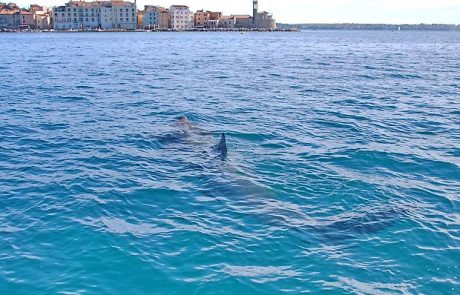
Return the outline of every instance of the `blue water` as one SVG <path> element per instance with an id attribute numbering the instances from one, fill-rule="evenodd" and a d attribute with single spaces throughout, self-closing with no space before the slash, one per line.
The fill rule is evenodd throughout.
<path id="1" fill-rule="evenodd" d="M 320 32 L 292 33 L 108 33 L 0 34 L 0 294 L 447 294 L 460 294 L 460 33 L 421 32 Z M 229 154 L 224 160 L 211 151 L 221 133 L 226 131 Z M 175 123 L 178 116 L 186 114 L 197 128 L 184 137 Z"/>

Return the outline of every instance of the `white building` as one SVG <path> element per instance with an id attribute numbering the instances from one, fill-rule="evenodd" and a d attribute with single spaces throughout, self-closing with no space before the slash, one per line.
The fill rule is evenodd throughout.
<path id="1" fill-rule="evenodd" d="M 95 1 L 91 2 L 81 1 L 70 1 L 64 6 L 56 7 L 53 9 L 54 17 L 54 29 L 57 30 L 82 29 L 136 29 L 137 25 L 136 5 L 133 3 L 121 1 Z"/>
<path id="2" fill-rule="evenodd" d="M 58 7 L 54 7 L 53 10 L 53 26 L 55 30 L 66 30 L 74 28 L 74 24 L 72 20 L 72 14 L 69 7 L 69 11 L 66 6 L 60 6 Z M 78 26 L 78 23 L 75 25 Z"/>
<path id="3" fill-rule="evenodd" d="M 112 7 L 112 15 L 113 23 L 112 25 L 113 29 L 122 29 L 135 30 L 137 27 L 137 13 L 136 4 L 128 2 L 120 1 L 111 1 Z"/>
<path id="4" fill-rule="evenodd" d="M 98 29 L 100 26 L 100 5 L 97 5 L 99 4 L 93 2 L 89 2 L 84 6 L 80 8 L 80 12 L 82 16 L 82 28 L 85 29 Z"/>
<path id="5" fill-rule="evenodd" d="M 170 28 L 174 30 L 186 30 L 193 29 L 194 23 L 194 15 L 191 11 L 188 6 L 182 5 L 172 5 L 170 8 Z"/>
<path id="6" fill-rule="evenodd" d="M 101 25 L 101 29 L 106 30 L 110 30 L 114 28 L 113 23 L 113 12 L 112 5 L 110 2 L 106 2 L 102 4 L 100 9 Z"/>
<path id="7" fill-rule="evenodd" d="M 36 15 L 36 20 L 35 18 L 36 24 L 36 28 L 43 30 L 45 29 L 49 29 L 51 21 L 50 16 L 49 14 L 43 11 L 38 11 L 40 12 L 36 12 L 35 17 Z"/>

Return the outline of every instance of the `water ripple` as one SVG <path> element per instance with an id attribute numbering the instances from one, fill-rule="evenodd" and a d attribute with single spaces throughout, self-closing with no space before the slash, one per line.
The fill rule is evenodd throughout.
<path id="1" fill-rule="evenodd" d="M 159 294 L 303 294 L 458 294 L 460 290 L 459 270 L 460 230 L 460 113 L 458 68 L 460 35 L 453 32 L 307 32 L 291 34 L 174 33 L 36 34 L 1 34 L 0 53 L 7 57 L 0 67 L 5 73 L 0 85 L 0 294 L 148 294 L 153 291 Z M 211 152 L 223 131 L 227 134 L 229 153 L 225 160 Z M 186 114 L 197 128 L 186 134 L 175 124 L 178 116 Z"/>

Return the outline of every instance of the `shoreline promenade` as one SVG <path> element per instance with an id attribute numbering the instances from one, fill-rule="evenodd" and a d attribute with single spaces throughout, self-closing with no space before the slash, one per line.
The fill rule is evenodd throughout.
<path id="1" fill-rule="evenodd" d="M 241 28 L 229 29 L 222 28 L 218 29 L 194 29 L 182 30 L 160 29 L 156 29 L 146 30 L 142 29 L 130 30 L 119 30 L 115 29 L 109 30 L 52 30 L 54 29 L 46 30 L 10 30 L 0 30 L 0 33 L 115 33 L 113 32 L 122 33 L 163 33 L 167 32 L 176 33 L 202 32 L 204 33 L 211 32 L 238 32 L 242 33 L 255 32 L 300 32 L 301 30 L 293 28 L 260 29 L 253 29 Z"/>

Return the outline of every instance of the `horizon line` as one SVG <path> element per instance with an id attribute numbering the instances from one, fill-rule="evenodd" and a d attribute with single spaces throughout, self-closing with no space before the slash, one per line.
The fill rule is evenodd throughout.
<path id="1" fill-rule="evenodd" d="M 277 22 L 277 24 L 284 25 L 380 25 L 409 26 L 425 25 L 434 26 L 440 26 L 438 25 L 447 26 L 460 26 L 460 24 L 446 23 L 423 23 L 425 22 L 417 23 L 383 23 L 379 22 L 379 23 L 357 22 L 298 22 L 294 23 L 282 22 Z"/>

